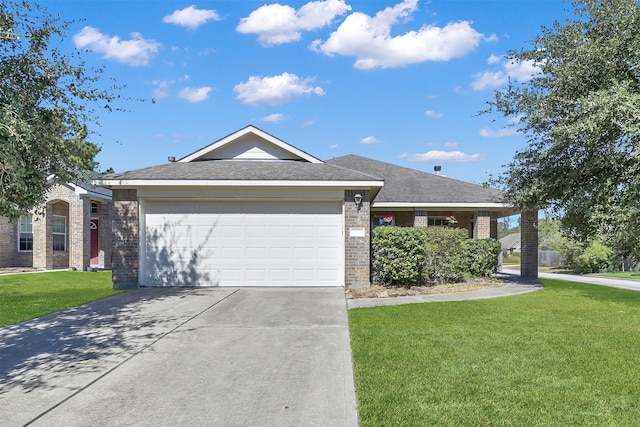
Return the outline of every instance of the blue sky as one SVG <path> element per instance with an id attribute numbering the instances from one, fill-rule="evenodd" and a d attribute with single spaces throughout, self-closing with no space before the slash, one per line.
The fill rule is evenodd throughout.
<path id="1" fill-rule="evenodd" d="M 438 164 L 446 176 L 480 184 L 499 171 L 525 143 L 524 137 L 506 128 L 505 118 L 477 114 L 509 78 L 527 82 L 535 70 L 529 63 L 509 64 L 504 56 L 509 50 L 528 47 L 528 41 L 540 33 L 540 28 L 565 18 L 568 5 L 559 0 L 479 0 L 385 1 L 369 0 L 281 1 L 276 3 L 236 0 L 212 1 L 56 1 L 42 1 L 51 13 L 74 21 L 64 48 L 88 50 L 84 57 L 90 66 L 105 66 L 105 75 L 126 86 L 123 96 L 147 100 L 126 102 L 127 113 L 104 113 L 93 141 L 101 144 L 100 168 L 121 171 L 165 163 L 169 155 L 180 158 L 249 124 L 253 125 L 321 159 L 356 154 L 429 172 Z"/>

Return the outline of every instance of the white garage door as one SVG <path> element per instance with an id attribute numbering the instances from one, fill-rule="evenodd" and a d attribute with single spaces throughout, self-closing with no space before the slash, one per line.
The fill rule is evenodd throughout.
<path id="1" fill-rule="evenodd" d="M 340 202 L 146 202 L 145 207 L 145 245 L 142 263 L 142 285 L 149 286 L 343 286 L 343 235 L 342 208 Z"/>

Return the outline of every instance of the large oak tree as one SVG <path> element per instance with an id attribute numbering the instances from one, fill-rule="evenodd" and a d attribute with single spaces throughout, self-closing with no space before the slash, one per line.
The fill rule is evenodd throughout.
<path id="1" fill-rule="evenodd" d="M 43 203 L 52 178 L 62 182 L 76 182 L 95 168 L 94 158 L 101 148 L 87 140 L 89 125 L 97 123 L 97 111 L 109 108 L 117 96 L 113 85 L 105 89 L 101 70 L 90 67 L 81 59 L 82 52 L 71 49 L 66 53 L 63 49 L 70 23 L 62 21 L 37 5 L 4 0 L 0 5 L 0 215 L 14 219 L 23 212 L 33 209 Z"/>
<path id="2" fill-rule="evenodd" d="M 605 239 L 623 255 L 640 254 L 640 4 L 634 0 L 583 0 L 571 3 L 573 18 L 542 28 L 541 34 L 532 40 L 530 48 L 509 53 L 512 61 L 531 61 L 540 71 L 532 80 L 522 83 L 511 81 L 504 90 L 496 91 L 488 111 L 499 112 L 515 120 L 516 125 L 528 138 L 528 145 L 517 153 L 498 180 L 502 184 L 511 203 L 523 208 L 552 207 L 564 217 L 563 226 L 579 237 L 587 239 L 597 237 Z"/>

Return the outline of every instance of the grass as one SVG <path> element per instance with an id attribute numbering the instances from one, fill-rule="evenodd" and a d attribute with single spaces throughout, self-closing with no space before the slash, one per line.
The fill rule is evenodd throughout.
<path id="1" fill-rule="evenodd" d="M 604 276 L 616 278 L 640 280 L 640 272 L 636 271 L 629 271 L 625 272 L 602 272 L 594 274 L 594 275 L 599 276 Z"/>
<path id="2" fill-rule="evenodd" d="M 475 301 L 415 304 L 350 310 L 349 316 L 359 412 L 362 426 L 557 425 L 640 425 L 640 293 L 586 284 L 543 279 L 545 290 L 519 296 Z"/>
<path id="3" fill-rule="evenodd" d="M 26 274 L 4 275 L 0 276 L 0 327 L 20 322 L 103 298 L 121 292 L 112 290 L 111 273 L 106 271 L 104 272 L 53 272 Z"/>

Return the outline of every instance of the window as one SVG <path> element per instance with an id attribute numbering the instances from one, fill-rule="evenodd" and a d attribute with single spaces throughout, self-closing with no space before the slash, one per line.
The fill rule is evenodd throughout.
<path id="1" fill-rule="evenodd" d="M 52 223 L 53 247 L 53 251 L 66 251 L 66 217 L 62 216 L 58 216 L 54 215 Z"/>
<path id="2" fill-rule="evenodd" d="M 447 220 L 446 222 L 445 217 L 428 217 L 428 226 L 444 226 L 448 225 Z"/>
<path id="3" fill-rule="evenodd" d="M 98 203 L 96 202 L 91 202 L 91 214 L 93 215 L 97 215 L 99 213 L 98 210 Z"/>
<path id="4" fill-rule="evenodd" d="M 32 219 L 32 215 L 23 215 L 19 217 L 18 228 L 19 241 L 18 250 L 20 251 L 33 251 L 33 240 Z"/>

